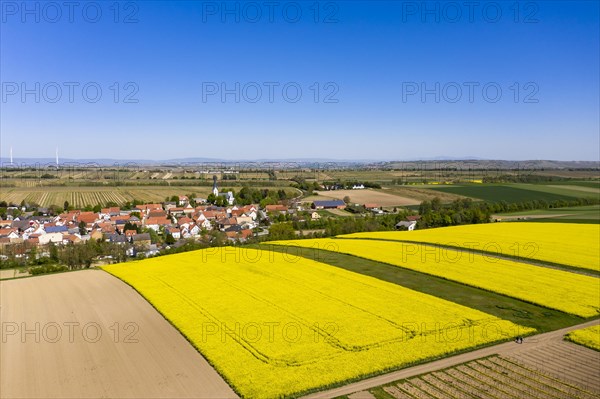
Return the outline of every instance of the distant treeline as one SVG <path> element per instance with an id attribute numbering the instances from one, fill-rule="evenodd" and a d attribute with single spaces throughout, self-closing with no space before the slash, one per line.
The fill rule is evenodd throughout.
<path id="1" fill-rule="evenodd" d="M 553 201 L 539 200 L 535 200 L 512 203 L 507 203 L 506 201 L 494 202 L 473 202 L 470 198 L 457 200 L 448 205 L 442 204 L 440 199 L 436 197 L 430 201 L 425 201 L 420 204 L 418 213 L 422 216 L 418 222 L 418 228 L 424 228 L 448 226 L 466 224 L 488 223 L 491 219 L 491 215 L 494 214 L 532 210 L 557 208 L 600 204 L 600 198 L 578 198 L 570 200 L 557 200 Z"/>
<path id="2" fill-rule="evenodd" d="M 485 203 L 486 207 L 493 213 L 501 213 L 525 211 L 530 210 L 547 209 L 569 207 L 577 206 L 594 205 L 600 204 L 600 198 L 577 198 L 570 200 L 557 200 L 553 201 L 539 200 L 525 201 L 527 202 L 507 203 L 506 201 L 502 201 L 493 203 Z"/>
<path id="3" fill-rule="evenodd" d="M 558 176 L 537 175 L 529 174 L 526 175 L 522 174 L 515 174 L 511 175 L 491 176 L 486 176 L 482 178 L 483 183 L 540 183 L 551 182 L 581 180 L 585 179 L 576 179 Z"/>

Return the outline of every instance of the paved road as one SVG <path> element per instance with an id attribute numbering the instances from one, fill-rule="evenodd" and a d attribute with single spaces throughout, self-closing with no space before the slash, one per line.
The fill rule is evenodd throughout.
<path id="1" fill-rule="evenodd" d="M 360 391 L 362 391 L 399 380 L 422 374 L 431 372 L 491 355 L 512 355 L 524 351 L 528 351 L 536 347 L 543 346 L 553 342 L 561 343 L 564 335 L 570 331 L 600 324 L 600 320 L 594 320 L 585 323 L 550 332 L 536 335 L 525 338 L 523 344 L 518 344 L 511 342 L 501 344 L 454 356 L 421 365 L 408 368 L 382 375 L 370 378 L 333 389 L 312 394 L 304 398 L 309 399 L 331 398 L 343 395 L 348 395 Z"/>

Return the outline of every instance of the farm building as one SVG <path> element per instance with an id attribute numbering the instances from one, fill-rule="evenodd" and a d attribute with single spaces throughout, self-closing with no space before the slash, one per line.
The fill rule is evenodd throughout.
<path id="1" fill-rule="evenodd" d="M 344 201 L 340 200 L 317 200 L 319 201 L 314 201 L 312 205 L 313 209 L 344 209 L 346 208 L 346 204 Z"/>
<path id="2" fill-rule="evenodd" d="M 402 221 L 398 223 L 395 226 L 396 229 L 399 229 L 403 227 L 406 227 L 407 230 L 410 231 L 414 230 L 416 226 L 416 221 Z"/>

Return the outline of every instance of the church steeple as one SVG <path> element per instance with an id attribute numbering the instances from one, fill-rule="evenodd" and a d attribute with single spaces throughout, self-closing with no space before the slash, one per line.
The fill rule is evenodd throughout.
<path id="1" fill-rule="evenodd" d="M 219 190 L 218 192 L 217 181 L 217 176 L 215 175 L 213 175 L 213 186 L 212 193 L 216 196 L 218 196 Z"/>

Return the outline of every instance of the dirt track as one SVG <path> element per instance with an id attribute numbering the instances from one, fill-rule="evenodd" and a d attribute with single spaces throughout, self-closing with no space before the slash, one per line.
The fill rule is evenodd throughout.
<path id="1" fill-rule="evenodd" d="M 231 398 L 237 396 L 200 354 L 134 290 L 116 278 L 102 271 L 87 270 L 77 272 L 0 282 L 0 320 L 2 327 L 2 338 L 0 342 L 0 398 L 98 398 L 102 397 L 123 398 Z M 25 328 L 31 332 L 23 334 Z"/>

